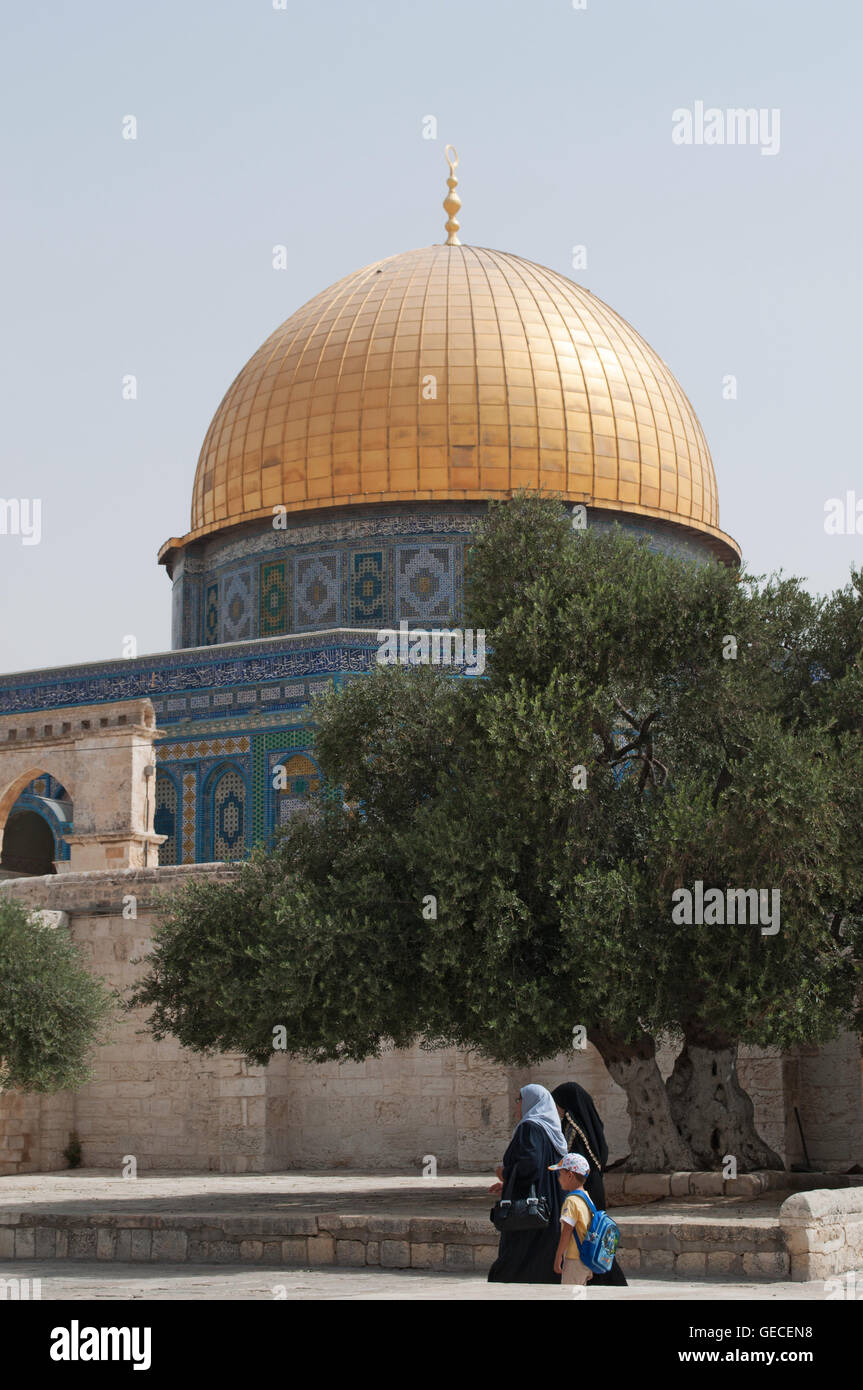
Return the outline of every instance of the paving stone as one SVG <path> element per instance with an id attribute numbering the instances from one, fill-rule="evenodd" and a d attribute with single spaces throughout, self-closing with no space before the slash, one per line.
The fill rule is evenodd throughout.
<path id="1" fill-rule="evenodd" d="M 19 1227 L 15 1234 L 15 1244 L 14 1249 L 16 1258 L 33 1258 L 35 1254 L 35 1232 L 33 1228 L 25 1228 Z"/>
<path id="2" fill-rule="evenodd" d="M 70 1230 L 68 1234 L 68 1256 L 72 1259 L 93 1259 L 96 1255 L 96 1230 L 92 1228 Z"/>
<path id="3" fill-rule="evenodd" d="M 188 1247 L 188 1238 L 185 1231 L 159 1230 L 153 1232 L 151 1252 L 151 1260 L 161 1262 L 183 1262 L 186 1258 Z"/>
<path id="4" fill-rule="evenodd" d="M 676 1256 L 673 1251 L 665 1249 L 654 1249 L 647 1251 L 641 1250 L 641 1270 L 648 1273 L 665 1272 L 670 1273 L 674 1268 Z"/>
<path id="5" fill-rule="evenodd" d="M 116 1242 L 116 1231 L 106 1227 L 96 1229 L 96 1257 L 100 1260 L 110 1260 L 114 1258 Z"/>
<path id="6" fill-rule="evenodd" d="M 315 1238 L 308 1238 L 308 1259 L 311 1266 L 333 1265 L 336 1261 L 335 1242 L 330 1235 L 320 1235 Z"/>
<path id="7" fill-rule="evenodd" d="M 35 1227 L 35 1256 L 39 1259 L 55 1257 L 56 1245 L 56 1232 L 54 1228 L 48 1227 Z"/>
<path id="8" fill-rule="evenodd" d="M 337 1240 L 335 1244 L 335 1258 L 337 1264 L 356 1267 L 364 1266 L 366 1261 L 365 1252 L 365 1241 Z"/>
<path id="9" fill-rule="evenodd" d="M 80 1317 L 86 1315 L 86 1304 L 104 1300 L 219 1300 L 220 1307 L 237 1300 L 271 1301 L 280 1289 L 289 1300 L 338 1301 L 351 1298 L 419 1301 L 427 1306 L 429 1301 L 542 1301 L 571 1304 L 571 1290 L 554 1285 L 489 1284 L 484 1272 L 374 1269 L 330 1268 L 286 1270 L 276 1262 L 270 1267 L 236 1264 L 214 1265 L 139 1264 L 87 1261 L 10 1261 L 0 1265 L 0 1278 L 40 1278 L 43 1300 L 80 1301 Z M 632 1300 L 703 1302 L 713 1314 L 718 1301 L 740 1303 L 740 1322 L 747 1320 L 747 1309 L 766 1300 L 765 1311 L 779 1300 L 799 1303 L 826 1298 L 824 1282 L 768 1282 L 762 1279 L 679 1280 L 649 1277 L 632 1277 L 628 1287 L 589 1287 L 587 1302 L 624 1302 Z"/>
<path id="10" fill-rule="evenodd" d="M 691 1195 L 701 1196 L 722 1195 L 724 1180 L 720 1172 L 697 1172 L 690 1175 L 690 1191 Z"/>
<path id="11" fill-rule="evenodd" d="M 136 1229 L 131 1232 L 130 1260 L 149 1260 L 152 1246 L 152 1230 Z"/>
<path id="12" fill-rule="evenodd" d="M 239 1242 L 225 1241 L 198 1241 L 190 1239 L 188 1249 L 188 1258 L 193 1261 L 198 1260 L 204 1263 L 212 1261 L 218 1263 L 238 1261 L 239 1257 Z"/>
<path id="13" fill-rule="evenodd" d="M 440 1268 L 444 1265 L 445 1255 L 445 1246 L 441 1243 L 428 1244 L 420 1243 L 412 1243 L 410 1248 L 411 1256 L 411 1266 L 415 1268 L 423 1268 L 427 1269 Z"/>
<path id="14" fill-rule="evenodd" d="M 445 1248 L 445 1268 L 450 1269 L 472 1269 L 474 1264 L 472 1247 L 455 1244 L 448 1244 Z"/>
<path id="15" fill-rule="evenodd" d="M 634 1174 L 626 1177 L 624 1183 L 624 1192 L 627 1197 L 636 1196 L 650 1198 L 670 1195 L 671 1187 L 671 1174 Z"/>
<path id="16" fill-rule="evenodd" d="M 370 1234 L 385 1235 L 393 1238 L 398 1237 L 407 1237 L 410 1232 L 411 1223 L 409 1219 L 383 1216 L 385 1217 L 370 1217 L 367 1222 L 367 1228 Z"/>
<path id="17" fill-rule="evenodd" d="M 707 1272 L 708 1276 L 734 1274 L 743 1274 L 743 1260 L 742 1255 L 727 1251 L 716 1250 L 708 1253 L 707 1258 Z"/>
<path id="18" fill-rule="evenodd" d="M 744 1253 L 742 1259 L 744 1274 L 779 1279 L 787 1278 L 790 1272 L 790 1259 L 784 1252 L 778 1251 L 772 1252 Z"/>
<path id="19" fill-rule="evenodd" d="M 736 1178 L 725 1180 L 724 1189 L 726 1195 L 744 1196 L 756 1196 L 766 1189 L 763 1176 L 758 1173 L 740 1175 Z"/>
<path id="20" fill-rule="evenodd" d="M 335 1234 L 359 1230 L 366 1230 L 368 1223 L 368 1217 L 360 1216 L 343 1215 L 333 1212 L 325 1212 L 318 1215 L 316 1219 L 316 1230 Z"/>
<path id="21" fill-rule="evenodd" d="M 411 1261 L 410 1244 L 406 1241 L 383 1240 L 380 1246 L 380 1263 L 382 1268 L 409 1268 Z"/>

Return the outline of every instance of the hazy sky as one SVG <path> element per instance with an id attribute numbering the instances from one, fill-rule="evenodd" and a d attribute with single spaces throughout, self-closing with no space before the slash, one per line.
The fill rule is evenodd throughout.
<path id="1" fill-rule="evenodd" d="M 668 362 L 699 413 L 717 467 L 723 528 L 738 539 L 752 568 L 800 573 L 818 591 L 846 583 L 850 563 L 863 561 L 863 536 L 825 534 L 825 501 L 863 488 L 860 448 L 862 7 L 849 0 L 591 0 L 580 10 L 569 0 L 438 0 L 434 3 L 271 0 L 3 0 L 0 66 L 3 219 L 0 497 L 42 498 L 42 542 L 0 534 L 0 580 L 4 601 L 0 671 L 119 657 L 125 635 L 135 634 L 141 654 L 170 646 L 170 584 L 155 555 L 164 539 L 188 530 L 191 487 L 200 444 L 227 385 L 276 325 L 327 284 L 378 258 L 444 239 L 445 143 L 459 148 L 462 241 L 514 252 L 574 277 L 619 311 Z M 759 145 L 674 144 L 672 112 L 696 105 L 780 111 L 778 154 L 762 154 Z M 289 247 L 288 269 L 272 269 L 273 245 Z M 587 246 L 587 269 L 572 270 L 572 247 Z M 125 374 L 137 376 L 138 399 L 122 400 Z M 127 115 L 137 117 L 138 139 L 121 138 Z M 438 121 L 438 140 L 423 139 L 423 117 Z M 723 399 L 723 378 L 737 378 L 737 400 Z"/>

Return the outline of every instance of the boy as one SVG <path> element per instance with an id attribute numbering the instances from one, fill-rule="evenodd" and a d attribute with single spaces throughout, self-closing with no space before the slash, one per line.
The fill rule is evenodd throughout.
<path id="1" fill-rule="evenodd" d="M 557 1171 L 560 1186 L 567 1195 L 560 1210 L 561 1233 L 555 1256 L 554 1271 L 562 1275 L 562 1284 L 585 1285 L 592 1277 L 592 1272 L 581 1262 L 576 1235 L 580 1241 L 584 1240 L 592 1219 L 592 1213 L 588 1205 L 577 1194 L 584 1186 L 584 1179 L 590 1174 L 590 1164 L 581 1154 L 568 1153 L 557 1163 L 550 1166 L 550 1171 Z"/>

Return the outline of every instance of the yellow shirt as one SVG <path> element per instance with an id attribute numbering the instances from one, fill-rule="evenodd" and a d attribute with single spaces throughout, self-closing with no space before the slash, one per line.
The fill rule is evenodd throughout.
<path id="1" fill-rule="evenodd" d="M 570 1192 L 564 1199 L 561 1209 L 561 1224 L 565 1223 L 575 1229 L 565 1252 L 564 1258 L 568 1260 L 576 1260 L 580 1258 L 577 1242 L 575 1236 L 576 1231 L 579 1240 L 583 1241 L 592 1220 L 592 1213 L 586 1202 L 575 1192 Z"/>

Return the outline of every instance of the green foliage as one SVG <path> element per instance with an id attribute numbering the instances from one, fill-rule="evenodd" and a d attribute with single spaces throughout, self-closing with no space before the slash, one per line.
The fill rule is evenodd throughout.
<path id="1" fill-rule="evenodd" d="M 74 1169 L 79 1168 L 82 1164 L 82 1148 L 78 1134 L 73 1131 L 70 1135 L 69 1142 L 66 1148 L 63 1152 L 63 1157 L 67 1159 L 68 1165 L 70 1169 Z"/>
<path id="2" fill-rule="evenodd" d="M 485 681 L 455 681 L 432 669 L 378 668 L 317 705 L 317 750 L 329 786 L 341 786 L 345 804 L 324 800 L 231 885 L 192 885 L 173 903 L 137 1001 L 152 1006 L 155 1028 L 191 1046 L 237 1049 L 259 1062 L 272 1055 L 273 1028 L 286 1027 L 288 1050 L 311 1058 L 362 1057 L 415 1040 L 475 1047 L 502 1063 L 529 1064 L 568 1048 L 576 1024 L 626 1040 L 686 1030 L 707 1039 L 782 1046 L 825 1039 L 856 1023 L 861 939 L 861 611 L 860 579 L 825 603 L 811 598 L 794 579 L 759 580 L 716 565 L 699 566 L 670 559 L 623 533 L 573 533 L 559 502 L 523 496 L 491 507 L 471 551 L 467 626 L 486 629 L 491 652 Z M 699 880 L 712 887 L 780 890 L 781 930 L 768 937 L 756 925 L 678 926 L 672 922 L 672 892 Z M 586 768 L 586 788 L 572 785 L 576 767 Z M 437 898 L 436 916 L 421 911 L 428 894 Z"/>
<path id="3" fill-rule="evenodd" d="M 117 1003 L 116 996 L 86 970 L 77 949 L 65 931 L 47 926 L 39 917 L 31 916 L 21 903 L 4 895 L 0 900 L 0 1087 L 47 1093 L 81 1086 L 91 1079 L 89 1061 L 93 1048 L 102 1040 Z"/>

